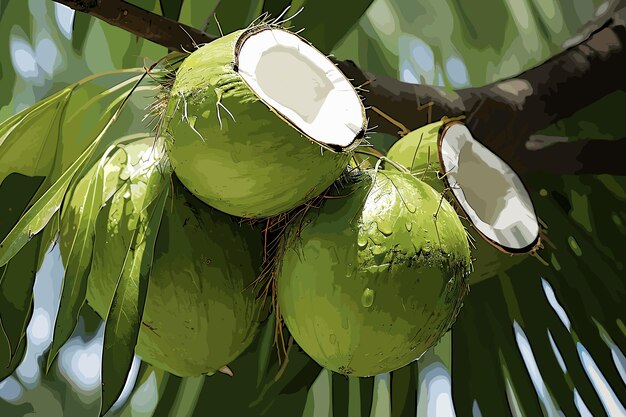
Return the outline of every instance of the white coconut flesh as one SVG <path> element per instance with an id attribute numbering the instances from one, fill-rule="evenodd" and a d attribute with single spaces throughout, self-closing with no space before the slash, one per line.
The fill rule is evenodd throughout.
<path id="1" fill-rule="evenodd" d="M 265 29 L 248 36 L 241 44 L 236 60 L 236 69 L 250 88 L 267 104 L 308 137 L 323 146 L 335 151 L 347 151 L 356 147 L 363 136 L 366 126 L 365 112 L 361 100 L 353 87 L 343 73 L 322 53 L 293 33 L 278 29 Z"/>
<path id="2" fill-rule="evenodd" d="M 468 128 L 463 123 L 455 123 L 446 128 L 440 140 L 440 160 L 446 182 L 471 223 L 490 243 L 507 252 L 520 253 L 531 251 L 538 241 L 539 226 L 531 199 L 521 180 L 511 167 L 473 137 Z"/>

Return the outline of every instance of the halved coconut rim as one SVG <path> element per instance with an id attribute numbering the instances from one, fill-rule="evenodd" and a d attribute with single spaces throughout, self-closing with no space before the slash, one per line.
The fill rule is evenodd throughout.
<path id="1" fill-rule="evenodd" d="M 530 195 L 519 177 L 510 166 L 472 136 L 471 131 L 461 122 L 455 121 L 441 127 L 438 140 L 438 152 L 444 182 L 473 226 L 486 241 L 504 252 L 513 254 L 528 253 L 537 247 L 539 240 L 539 225 Z"/>
<path id="2" fill-rule="evenodd" d="M 326 148 L 335 152 L 347 152 L 357 147 L 364 136 L 367 125 L 367 121 L 364 107 L 358 94 L 344 74 L 323 54 L 309 43 L 297 35 L 286 30 L 271 26 L 259 26 L 243 33 L 238 40 L 235 49 L 234 70 L 238 72 L 249 88 L 273 111 L 280 117 L 311 140 Z"/>

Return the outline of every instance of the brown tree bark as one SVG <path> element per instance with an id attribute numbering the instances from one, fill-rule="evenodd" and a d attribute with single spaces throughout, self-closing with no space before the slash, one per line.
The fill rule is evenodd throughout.
<path id="1" fill-rule="evenodd" d="M 525 144 L 531 134 L 569 116 L 613 91 L 624 88 L 626 84 L 626 26 L 626 1 L 619 1 L 619 7 L 608 19 L 577 44 L 552 57 L 545 62 L 514 77 L 481 87 L 464 89 L 448 92 L 436 87 L 408 84 L 387 77 L 374 75 L 361 70 L 354 63 L 347 61 L 337 63 L 343 72 L 353 79 L 356 85 L 366 85 L 365 103 L 383 110 L 408 128 L 413 129 L 427 123 L 428 111 L 417 109 L 432 101 L 432 119 L 436 120 L 444 116 L 466 115 L 468 127 L 478 139 L 504 159 L 518 172 L 523 173 L 533 170 L 564 174 L 582 172 L 569 170 L 572 165 L 564 164 L 554 168 L 553 164 L 562 164 L 558 159 L 552 160 L 548 157 L 555 153 L 547 147 L 534 151 L 526 149 Z M 375 112 L 370 112 L 370 123 L 380 126 L 377 131 L 396 134 L 399 129 Z M 574 142 L 559 144 L 559 149 L 569 156 L 579 156 L 574 152 L 589 149 Z M 610 142 L 603 141 L 593 146 L 598 151 Z M 619 174 L 626 175 L 626 168 L 617 168 Z"/>
<path id="2" fill-rule="evenodd" d="M 605 15 L 589 23 L 578 37 L 568 43 L 568 48 L 539 65 L 511 78 L 480 87 L 448 91 L 438 87 L 405 83 L 388 77 L 371 74 L 359 68 L 351 61 L 336 61 L 337 66 L 353 81 L 355 86 L 363 86 L 366 107 L 375 107 L 410 129 L 416 128 L 428 122 L 429 115 L 435 120 L 445 116 L 466 115 L 467 123 L 475 137 L 499 155 L 521 174 L 534 171 L 540 171 L 558 174 L 596 173 L 609 172 L 626 176 L 626 164 L 602 168 L 604 154 L 622 146 L 620 141 L 576 141 L 561 143 L 533 150 L 525 146 L 531 134 L 569 116 L 613 91 L 626 88 L 626 0 L 617 0 Z M 192 51 L 199 44 L 211 42 L 213 37 L 201 31 L 142 9 L 120 0 L 54 0 L 173 50 Z M 399 128 L 371 108 L 368 112 L 371 125 L 378 126 L 376 131 L 397 135 Z"/>
<path id="3" fill-rule="evenodd" d="M 77 11 L 88 14 L 143 38 L 164 46 L 169 49 L 182 52 L 187 51 L 193 51 L 197 45 L 211 42 L 215 37 L 189 26 L 176 21 L 156 14 L 121 0 L 53 0 L 58 3 L 63 4 Z"/>

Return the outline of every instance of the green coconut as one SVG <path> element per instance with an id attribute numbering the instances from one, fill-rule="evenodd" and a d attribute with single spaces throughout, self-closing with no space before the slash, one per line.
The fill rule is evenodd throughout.
<path id="1" fill-rule="evenodd" d="M 171 198 L 166 203 L 157 239 L 136 352 L 144 361 L 179 376 L 211 374 L 229 364 L 249 346 L 264 315 L 263 306 L 251 284 L 259 276 L 263 250 L 261 232 L 248 225 L 240 225 L 235 219 L 208 206 L 197 199 L 173 176 Z M 105 166 L 107 177 L 106 195 L 112 188 L 117 190 L 98 216 L 91 270 L 88 281 L 87 302 L 103 319 L 107 316 L 128 246 L 128 231 L 135 228 L 137 204 L 145 190 L 148 175 L 162 175 L 153 171 L 155 162 L 147 160 L 140 156 L 143 152 L 152 155 L 152 139 L 139 143 L 130 144 L 112 155 L 111 166 Z M 61 250 L 63 260 L 67 261 L 67 247 L 61 235 Z M 70 201 L 67 206 L 76 208 L 78 202 Z M 84 180 L 76 187 L 85 188 Z"/>
<path id="2" fill-rule="evenodd" d="M 401 165 L 409 170 L 418 178 L 438 191 L 442 191 L 445 187 L 442 179 L 437 175 L 440 171 L 440 166 L 438 154 L 438 147 L 437 143 L 439 131 L 443 125 L 443 121 L 438 121 L 421 127 L 409 133 L 393 144 L 386 156 L 390 160 Z M 394 169 L 393 164 L 385 164 L 385 168 Z"/>
<path id="3" fill-rule="evenodd" d="M 441 176 L 446 172 L 441 167 L 438 142 L 447 131 L 446 127 L 457 123 L 441 120 L 421 127 L 411 132 L 395 143 L 390 149 L 387 155 L 388 159 L 407 168 L 419 178 L 441 193 L 448 185 Z M 472 283 L 476 283 L 495 275 L 499 272 L 507 270 L 529 258 L 521 253 L 510 253 L 507 247 L 499 244 L 505 242 L 493 242 L 485 239 L 470 217 L 468 228 L 472 244 L 473 273 L 469 276 Z M 495 188 L 489 181 L 498 180 L 499 174 L 493 171 L 484 176 L 484 180 L 479 182 L 479 186 L 473 193 L 480 197 L 485 192 L 485 188 Z M 501 204 L 500 198 L 495 198 L 490 201 L 485 198 L 482 203 L 486 206 L 496 207 Z M 447 194 L 453 198 L 457 198 L 450 190 Z M 392 163 L 385 166 L 394 170 Z M 469 161 L 475 165 L 476 161 Z M 471 190 L 464 190 L 467 194 Z M 489 152 L 491 157 L 496 157 Z"/>
<path id="4" fill-rule="evenodd" d="M 524 261 L 530 258 L 528 255 L 518 254 L 511 254 L 498 250 L 488 243 L 472 228 L 467 228 L 471 237 L 472 267 L 472 272 L 470 275 L 470 283 L 475 284 L 487 279 L 498 276 L 498 274 L 506 271 L 514 267 Z"/>
<path id="5" fill-rule="evenodd" d="M 347 79 L 330 60 L 297 35 L 275 26 L 263 25 L 231 33 L 199 48 L 185 59 L 178 70 L 170 94 L 164 120 L 168 150 L 173 168 L 180 179 L 199 199 L 222 211 L 237 216 L 254 218 L 272 216 L 289 210 L 318 195 L 335 181 L 344 171 L 366 128 L 365 111 L 358 95 Z"/>
<path id="6" fill-rule="evenodd" d="M 296 341 L 318 364 L 333 371 L 352 376 L 368 376 L 397 369 L 414 360 L 439 341 L 455 320 L 468 289 L 467 275 L 470 268 L 470 255 L 466 234 L 455 211 L 433 188 L 410 175 L 399 171 L 365 171 L 360 180 L 342 189 L 326 200 L 320 209 L 312 209 L 303 217 L 294 221 L 286 233 L 284 251 L 277 277 L 277 296 L 283 320 Z"/>

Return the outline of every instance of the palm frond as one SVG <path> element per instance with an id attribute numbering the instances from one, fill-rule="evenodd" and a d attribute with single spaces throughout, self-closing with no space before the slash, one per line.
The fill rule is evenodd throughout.
<path id="1" fill-rule="evenodd" d="M 566 415 L 581 414 L 582 403 L 595 416 L 607 415 L 624 409 L 620 399 L 626 398 L 626 382 L 619 373 L 612 352 L 626 350 L 624 333 L 620 326 L 626 289 L 623 278 L 623 265 L 617 248 L 606 243 L 623 241 L 625 235 L 623 205 L 626 195 L 623 181 L 614 177 L 553 178 L 549 183 L 545 177 L 540 179 L 542 191 L 536 198 L 537 210 L 546 221 L 549 244 L 538 254 L 548 262 L 548 267 L 530 259 L 504 273 L 500 272 L 497 279 L 488 279 L 474 286 L 453 329 L 454 338 L 453 371 L 455 405 L 459 414 L 471 413 L 475 401 L 484 416 L 509 408 L 513 414 L 516 407 L 521 407 L 525 415 L 551 414 L 559 411 Z"/>

